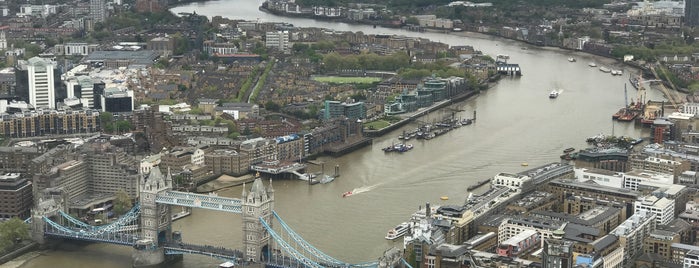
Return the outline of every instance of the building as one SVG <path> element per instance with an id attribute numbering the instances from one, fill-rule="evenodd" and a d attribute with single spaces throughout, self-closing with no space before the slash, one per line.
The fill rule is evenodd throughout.
<path id="1" fill-rule="evenodd" d="M 591 180 L 598 184 L 608 187 L 622 188 L 623 184 L 623 173 L 603 169 L 589 168 L 575 168 L 575 176 L 577 180 L 582 182 L 586 181 Z"/>
<path id="2" fill-rule="evenodd" d="M 116 88 L 108 88 L 104 90 L 104 93 L 100 97 L 100 106 L 102 111 L 106 112 L 117 113 L 121 113 L 132 112 L 134 109 L 134 98 L 132 90 L 128 90 Z"/>
<path id="3" fill-rule="evenodd" d="M 673 260 L 673 254 L 672 245 L 680 242 L 680 235 L 677 233 L 669 231 L 656 229 L 650 232 L 650 233 L 644 240 L 643 252 L 652 254 L 660 257 L 667 261 Z"/>
<path id="4" fill-rule="evenodd" d="M 157 51 L 149 50 L 140 50 L 136 51 L 96 51 L 88 55 L 84 60 L 86 62 L 98 66 L 102 66 L 109 69 L 116 69 L 121 67 L 136 68 L 143 68 L 152 66 L 160 55 Z"/>
<path id="5" fill-rule="evenodd" d="M 227 149 L 220 149 L 205 153 L 204 158 L 206 167 L 215 174 L 227 174 L 235 176 L 239 176 L 248 173 L 250 168 L 250 160 L 247 154 L 233 150 Z"/>
<path id="6" fill-rule="evenodd" d="M 224 103 L 220 106 L 215 106 L 212 108 L 216 111 L 214 112 L 216 116 L 220 116 L 224 114 L 230 115 L 234 120 L 253 118 L 259 116 L 259 105 L 255 104 L 243 103 Z"/>
<path id="7" fill-rule="evenodd" d="M 56 91 L 60 89 L 55 86 L 57 71 L 55 70 L 56 66 L 55 62 L 43 58 L 33 57 L 24 64 L 19 67 L 27 71 L 20 74 L 26 74 L 26 78 L 22 77 L 21 80 L 26 79 L 27 102 L 37 108 L 42 108 L 55 109 L 58 95 Z"/>
<path id="8" fill-rule="evenodd" d="M 500 243 L 496 251 L 498 255 L 508 257 L 513 257 L 520 256 L 535 248 L 537 248 L 541 242 L 540 234 L 533 230 L 525 230 L 517 234 Z"/>
<path id="9" fill-rule="evenodd" d="M 573 241 L 568 241 L 563 239 L 565 232 L 561 230 L 557 230 L 553 232 L 553 236 L 549 238 L 545 238 L 543 242 L 542 261 L 542 268 L 568 268 L 573 267 Z"/>
<path id="10" fill-rule="evenodd" d="M 107 10 L 107 1 L 105 0 L 90 0 L 90 9 L 89 14 L 91 19 L 93 23 L 102 22 L 103 22 L 107 19 L 108 15 Z"/>
<path id="11" fill-rule="evenodd" d="M 265 46 L 268 48 L 272 48 L 285 53 L 290 51 L 289 36 L 289 31 L 277 31 L 275 32 L 266 32 L 265 39 Z"/>
<path id="12" fill-rule="evenodd" d="M 147 47 L 149 50 L 153 50 L 159 52 L 161 56 L 168 57 L 173 54 L 174 50 L 174 41 L 172 38 L 166 37 L 157 37 L 152 39 L 147 42 Z"/>
<path id="13" fill-rule="evenodd" d="M 168 2 L 165 0 L 137 0 L 136 3 L 136 11 L 142 13 L 156 13 L 158 12 L 167 10 Z"/>
<path id="14" fill-rule="evenodd" d="M 0 136 L 17 138 L 41 136 L 46 135 L 57 134 L 91 133 L 100 131 L 100 127 L 99 112 L 92 110 L 82 110 L 78 111 L 66 110 L 39 110 L 35 111 L 29 111 L 21 113 L 5 114 L 0 113 Z"/>
<path id="15" fill-rule="evenodd" d="M 366 108 L 363 102 L 355 102 L 351 100 L 344 102 L 326 100 L 323 115 L 323 119 L 341 118 L 344 117 L 351 119 L 362 119 L 366 118 Z"/>
<path id="16" fill-rule="evenodd" d="M 304 141 L 299 135 L 295 134 L 291 134 L 285 136 L 274 138 L 277 143 L 277 153 L 278 151 L 277 159 L 281 161 L 300 161 L 306 154 L 304 148 Z"/>
<path id="17" fill-rule="evenodd" d="M 629 170 L 628 163 L 629 154 L 627 150 L 615 148 L 607 149 L 594 149 L 580 150 L 576 159 L 575 160 L 575 168 L 594 168 L 620 172 L 625 172 Z"/>
<path id="18" fill-rule="evenodd" d="M 656 219 L 656 225 L 666 224 L 673 220 L 675 215 L 675 200 L 669 199 L 664 197 L 660 198 L 651 195 L 640 198 L 634 203 L 635 213 L 637 213 L 641 210 L 654 215 Z"/>
<path id="19" fill-rule="evenodd" d="M 561 211 L 568 214 L 576 215 L 600 205 L 605 206 L 611 206 L 621 209 L 622 220 L 633 214 L 634 203 L 640 195 L 638 192 L 627 189 L 621 189 L 614 187 L 603 186 L 592 182 L 579 182 L 571 180 L 558 179 L 552 181 L 545 187 L 547 191 L 556 195 L 558 200 L 563 206 Z"/>
<path id="20" fill-rule="evenodd" d="M 674 184 L 674 176 L 670 174 L 661 173 L 649 171 L 639 170 L 633 170 L 628 172 L 623 175 L 624 181 L 623 188 L 624 188 L 636 191 L 643 187 L 645 185 L 660 187 L 665 186 L 670 186 Z"/>
<path id="21" fill-rule="evenodd" d="M 77 98 L 84 108 L 95 108 L 95 85 L 91 77 L 86 75 L 81 75 L 74 77 L 66 78 L 64 82 L 66 86 L 67 94 L 67 98 Z"/>
<path id="22" fill-rule="evenodd" d="M 643 210 L 634 214 L 614 229 L 611 234 L 616 235 L 619 239 L 621 245 L 624 249 L 624 265 L 629 265 L 634 258 L 642 253 L 643 243 L 643 239 L 656 227 L 655 215 L 646 212 Z"/>
<path id="23" fill-rule="evenodd" d="M 38 148 L 34 147 L 0 147 L 0 172 L 5 173 L 25 173 L 30 172 L 33 168 L 32 163 L 32 159 L 36 158 L 42 154 Z"/>
<path id="24" fill-rule="evenodd" d="M 668 174 L 672 175 L 675 179 L 679 177 L 684 171 L 688 171 L 690 167 L 689 161 L 677 161 L 671 160 L 655 157 L 650 156 L 648 157 L 631 157 L 629 161 L 633 170 L 639 170 L 650 171 L 658 173 Z"/>
<path id="25" fill-rule="evenodd" d="M 271 179 L 269 184 L 266 188 L 259 177 L 255 179 L 249 192 L 244 188 L 241 197 L 242 201 L 243 217 L 243 252 L 245 261 L 258 261 L 263 255 L 265 250 L 270 248 L 271 237 L 263 227 L 260 220 L 264 220 L 272 229 L 272 213 L 274 209 L 274 189 L 272 188 Z"/>
<path id="26" fill-rule="evenodd" d="M 249 160 L 251 165 L 257 164 L 266 161 L 275 161 L 277 156 L 277 144 L 275 140 L 260 138 L 246 140 L 240 144 L 240 151 L 243 152 L 249 156 Z"/>
<path id="27" fill-rule="evenodd" d="M 685 8 L 684 13 L 685 11 L 684 21 L 686 26 L 690 26 L 694 27 L 699 25 L 699 0 L 685 0 Z"/>
<path id="28" fill-rule="evenodd" d="M 56 55 L 75 56 L 85 56 L 95 51 L 99 48 L 99 44 L 77 43 L 67 43 L 63 44 L 58 44 L 54 47 Z"/>
<path id="29" fill-rule="evenodd" d="M 520 191 L 524 185 L 524 183 L 531 179 L 529 176 L 517 174 L 504 173 L 500 173 L 496 175 L 491 181 L 492 185 L 500 186 L 504 186 L 513 189 L 513 191 Z"/>
<path id="30" fill-rule="evenodd" d="M 33 206 L 32 183 L 18 173 L 8 173 L 6 174 L 0 175 L 0 200 L 4 200 L 0 204 L 0 222 L 15 217 L 23 220 L 30 217 L 30 210 Z"/>

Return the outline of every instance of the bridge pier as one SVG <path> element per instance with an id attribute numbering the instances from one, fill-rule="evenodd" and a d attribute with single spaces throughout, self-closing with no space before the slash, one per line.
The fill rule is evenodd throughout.
<path id="1" fill-rule="evenodd" d="M 159 247 L 154 244 L 150 241 L 145 241 L 141 240 L 136 242 L 136 245 L 134 245 L 134 250 L 132 254 L 133 263 L 132 267 L 139 268 L 160 267 L 165 261 L 165 255 L 163 247 Z"/>

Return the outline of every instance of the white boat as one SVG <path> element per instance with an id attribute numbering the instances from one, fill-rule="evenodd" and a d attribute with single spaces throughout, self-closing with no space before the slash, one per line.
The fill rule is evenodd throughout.
<path id="1" fill-rule="evenodd" d="M 591 67 L 596 67 L 597 66 L 595 62 L 590 62 L 588 65 Z"/>
<path id="2" fill-rule="evenodd" d="M 336 178 L 331 176 L 325 175 L 324 174 L 323 178 L 320 179 L 320 183 L 323 184 L 329 183 L 333 181 Z"/>
<path id="3" fill-rule="evenodd" d="M 599 70 L 605 73 L 610 73 L 611 71 L 612 70 L 606 67 L 603 66 L 599 68 Z"/>
<path id="4" fill-rule="evenodd" d="M 554 90 L 551 91 L 549 95 L 549 98 L 557 98 L 559 94 L 559 92 L 558 91 L 554 89 Z"/>
<path id="5" fill-rule="evenodd" d="M 614 75 L 622 75 L 623 73 L 623 71 L 621 70 L 611 70 L 611 74 Z"/>
<path id="6" fill-rule="evenodd" d="M 403 222 L 392 229 L 388 231 L 388 232 L 385 238 L 388 240 L 393 240 L 398 238 L 404 235 L 409 231 L 410 227 L 409 223 L 405 222 Z"/>
<path id="7" fill-rule="evenodd" d="M 569 57 L 568 60 L 570 62 L 576 62 L 576 59 L 573 57 Z"/>

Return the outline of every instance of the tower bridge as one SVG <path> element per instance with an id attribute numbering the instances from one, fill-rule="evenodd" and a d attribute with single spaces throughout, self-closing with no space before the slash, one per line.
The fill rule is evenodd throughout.
<path id="1" fill-rule="evenodd" d="M 119 218 L 106 225 L 92 226 L 64 212 L 66 203 L 59 189 L 48 191 L 38 200 L 30 218 L 33 240 L 43 244 L 46 239 L 55 238 L 113 244 L 133 247 L 133 267 L 152 266 L 181 258 L 182 254 L 198 254 L 233 262 L 240 267 L 250 264 L 281 268 L 292 267 L 392 267 L 400 264 L 400 258 L 396 258 L 394 253 L 389 262 L 384 255 L 380 260 L 356 264 L 348 263 L 332 257 L 306 241 L 288 225 L 274 209 L 274 191 L 271 180 L 266 187 L 258 176 L 249 188 L 244 188 L 240 199 L 173 191 L 171 174 L 163 175 L 158 168 L 154 168 L 148 176 L 139 181 L 140 197 L 132 209 Z M 233 249 L 208 245 L 200 245 L 183 241 L 181 233 L 172 231 L 171 205 L 213 210 L 242 215 L 242 249 Z"/>

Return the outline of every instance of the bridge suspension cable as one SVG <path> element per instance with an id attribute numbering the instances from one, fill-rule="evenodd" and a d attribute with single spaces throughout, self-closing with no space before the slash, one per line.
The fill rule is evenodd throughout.
<path id="1" fill-rule="evenodd" d="M 336 259 L 328 255 L 316 248 L 306 241 L 285 223 L 278 214 L 274 211 L 272 211 L 273 215 L 283 228 L 293 240 L 296 244 L 300 246 L 307 252 L 313 255 L 326 262 L 340 266 L 351 266 L 351 264 L 346 263 Z"/>
<path id="2" fill-rule="evenodd" d="M 274 231 L 262 217 L 258 218 L 262 224 L 267 231 L 284 250 L 286 253 L 291 255 L 295 260 L 300 262 L 307 267 L 316 268 L 325 268 L 325 267 L 310 259 L 305 256 L 299 252 L 285 241 L 281 236 Z"/>

